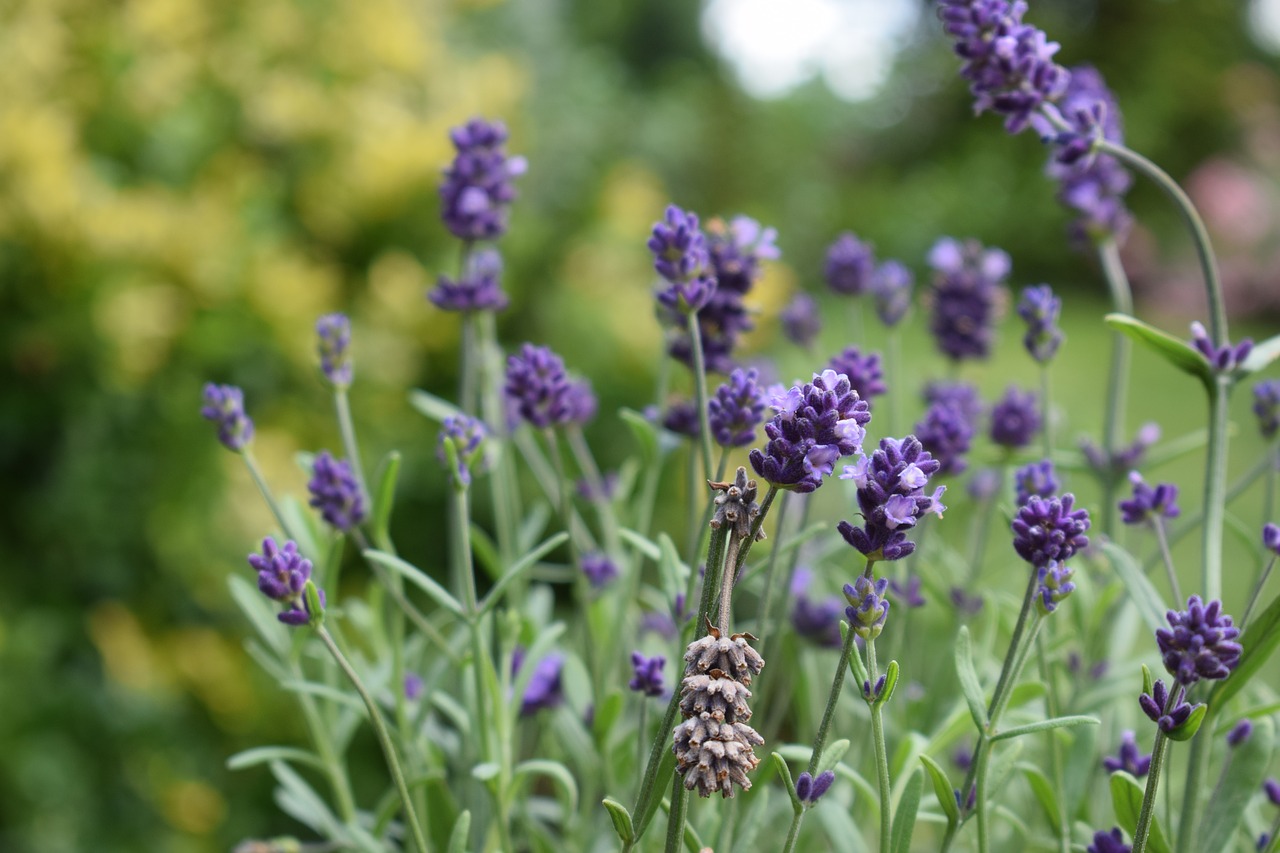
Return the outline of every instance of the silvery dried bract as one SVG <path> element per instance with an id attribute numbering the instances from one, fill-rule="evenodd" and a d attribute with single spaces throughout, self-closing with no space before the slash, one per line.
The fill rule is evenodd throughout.
<path id="1" fill-rule="evenodd" d="M 706 798 L 716 791 L 726 798 L 733 796 L 735 784 L 746 791 L 752 784 L 747 775 L 760 763 L 752 747 L 764 744 L 763 738 L 746 723 L 753 713 L 747 703 L 752 694 L 747 686 L 763 667 L 764 661 L 748 643 L 748 635 L 721 636 L 719 629 L 709 626 L 709 634 L 688 645 L 685 655 L 686 667 L 681 687 L 680 708 L 685 720 L 675 728 L 673 750 L 676 756 L 676 769 L 684 778 L 684 786 Z"/>
<path id="2" fill-rule="evenodd" d="M 734 482 L 707 482 L 711 488 L 721 493 L 714 498 L 715 512 L 710 523 L 711 527 L 718 530 L 727 524 L 732 535 L 740 540 L 750 537 L 753 522 L 761 510 L 755 500 L 758 493 L 756 481 L 748 479 L 745 467 L 739 467 Z M 755 535 L 757 539 L 765 538 L 762 530 Z"/>

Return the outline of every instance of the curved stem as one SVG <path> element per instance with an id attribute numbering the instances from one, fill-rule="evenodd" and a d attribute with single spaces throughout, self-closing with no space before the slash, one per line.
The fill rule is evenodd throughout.
<path id="1" fill-rule="evenodd" d="M 856 634 L 850 626 L 845 639 L 824 712 L 813 746 L 810 760 L 807 769 L 811 776 L 817 777 L 817 770 L 842 689 L 846 674 L 849 668 L 849 660 L 854 650 Z"/>
<path id="2" fill-rule="evenodd" d="M 239 452 L 255 484 L 284 535 L 288 538 L 297 541 L 297 537 L 290 529 L 262 473 L 250 448 L 246 447 Z"/>
<path id="3" fill-rule="evenodd" d="M 687 791 L 684 786 L 682 778 L 677 774 L 673 774 L 672 789 L 668 822 L 668 829 L 664 849 L 665 853 L 679 853 L 684 834 L 684 830 L 687 814 Z"/>
<path id="4" fill-rule="evenodd" d="M 1243 634 L 1248 620 L 1260 597 L 1263 588 L 1277 560 L 1277 556 L 1272 556 L 1256 581 L 1243 615 L 1239 623 L 1239 631 Z"/>
<path id="5" fill-rule="evenodd" d="M 319 626 L 316 632 L 364 702 L 369 718 L 400 797 L 402 806 L 417 850 L 426 853 L 429 848 L 410 795 L 405 777 L 385 723 L 371 695 L 326 628 Z"/>
<path id="6" fill-rule="evenodd" d="M 697 312 L 688 315 L 687 324 L 693 361 L 693 369 L 695 384 L 695 398 L 699 416 L 699 429 L 704 477 L 709 481 L 712 477 L 712 442 L 707 405 L 708 395 L 704 357 Z"/>
<path id="7" fill-rule="evenodd" d="M 335 408 L 345 454 L 351 466 L 360 491 L 367 502 L 370 498 L 370 494 L 362 465 L 346 388 L 334 388 L 334 395 Z"/>
<path id="8" fill-rule="evenodd" d="M 1102 441 L 1105 457 L 1112 460 L 1123 439 L 1131 349 L 1131 342 L 1128 336 L 1118 331 L 1111 331 L 1112 353 L 1109 369 Z M 1129 282 L 1121 261 L 1118 246 L 1112 237 L 1097 245 L 1100 263 L 1110 291 L 1114 311 L 1132 315 L 1133 303 Z M 1108 467 L 1101 475 L 1103 482 L 1103 503 L 1100 526 L 1103 532 L 1110 534 L 1115 528 L 1116 505 L 1115 501 L 1116 479 L 1115 472 Z"/>
<path id="9" fill-rule="evenodd" d="M 1180 607 L 1184 601 L 1177 578 L 1175 568 L 1170 550 L 1163 520 L 1160 516 L 1156 515 L 1152 519 L 1152 525 L 1155 532 L 1159 548 L 1169 581 L 1171 593 L 1176 604 Z"/>
<path id="10" fill-rule="evenodd" d="M 1206 460 L 1204 509 L 1205 515 L 1202 545 L 1202 592 L 1206 600 L 1221 598 L 1221 567 L 1226 499 L 1226 473 L 1227 463 L 1229 378 L 1217 375 L 1210 399 L 1210 420 Z"/>
<path id="11" fill-rule="evenodd" d="M 1051 778 L 1054 785 L 1054 791 L 1059 817 L 1057 840 L 1060 853 L 1069 853 L 1070 845 L 1070 824 L 1067 813 L 1063 775 L 1061 747 L 1054 731 L 1050 730 L 1045 733 L 1048 742 Z M 1035 645 L 1040 679 L 1046 686 L 1046 712 L 1051 719 L 1060 715 L 1062 708 L 1058 695 L 1056 678 L 1050 668 L 1045 648 L 1045 636 L 1037 636 Z"/>
<path id="12" fill-rule="evenodd" d="M 788 507 L 790 503 L 790 495 L 784 495 L 780 505 L 777 520 L 774 546 L 770 552 L 764 575 L 764 595 L 762 604 L 761 617 L 758 630 L 764 639 L 764 644 L 768 642 L 772 625 L 772 606 L 774 598 L 774 578 L 779 555 L 782 534 Z"/>

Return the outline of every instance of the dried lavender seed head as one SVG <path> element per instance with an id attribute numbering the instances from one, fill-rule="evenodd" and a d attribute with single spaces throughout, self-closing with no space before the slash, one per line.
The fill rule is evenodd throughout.
<path id="1" fill-rule="evenodd" d="M 319 318 L 316 325 L 318 351 L 321 363 L 321 371 L 329 385 L 336 389 L 346 389 L 353 381 L 353 362 L 350 350 L 351 338 L 351 324 L 348 317 L 341 313 L 332 313 Z"/>
<path id="2" fill-rule="evenodd" d="M 750 685 L 753 677 L 759 674 L 764 665 L 763 659 L 749 644 L 744 636 L 724 637 L 715 632 L 690 643 L 684 655 L 686 675 L 705 674 L 717 669 L 745 685 Z"/>
<path id="3" fill-rule="evenodd" d="M 738 467 L 734 483 L 721 483 L 709 482 L 709 486 L 718 493 L 714 500 L 715 511 L 709 525 L 716 530 L 727 525 L 732 535 L 740 540 L 750 538 L 753 523 L 760 513 L 760 508 L 755 499 L 758 493 L 758 487 L 754 480 L 748 479 L 745 468 Z M 756 534 L 757 539 L 764 539 L 763 529 Z"/>
<path id="4" fill-rule="evenodd" d="M 228 449 L 234 452 L 240 452 L 250 443 L 254 432 L 254 424 L 245 412 L 242 390 L 236 386 L 207 383 L 203 392 L 204 405 L 201 411 L 202 417 L 217 424 L 219 441 Z"/>
<path id="5" fill-rule="evenodd" d="M 1156 637 L 1167 670 L 1181 685 L 1190 685 L 1201 679 L 1221 680 L 1227 677 L 1238 663 L 1243 648 L 1237 641 L 1239 633 L 1230 616 L 1223 613 L 1221 601 L 1213 600 L 1205 604 L 1199 596 L 1193 595 L 1188 599 L 1186 609 L 1181 611 L 1168 611 L 1166 616 L 1171 628 L 1157 630 Z"/>
<path id="6" fill-rule="evenodd" d="M 753 747 L 763 745 L 764 739 L 745 723 L 720 723 L 705 714 L 687 719 L 675 728 L 673 750 L 676 756 L 676 770 L 683 776 L 686 789 L 695 790 L 704 798 L 718 792 L 725 798 L 733 797 L 736 786 L 744 791 L 752 788 L 748 774 L 760 764 Z"/>

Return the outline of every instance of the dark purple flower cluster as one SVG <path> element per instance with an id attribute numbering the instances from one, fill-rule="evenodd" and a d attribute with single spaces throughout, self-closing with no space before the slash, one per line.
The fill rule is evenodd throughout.
<path id="1" fill-rule="evenodd" d="M 1029 446 L 1043 425 L 1036 394 L 1029 391 L 1025 392 L 1019 391 L 1015 386 L 1010 386 L 1002 399 L 994 405 L 991 412 L 990 438 L 996 444 L 1009 449 L 1017 449 Z"/>
<path id="2" fill-rule="evenodd" d="M 447 228 L 460 239 L 469 242 L 500 237 L 507 230 L 508 208 L 517 195 L 512 180 L 526 170 L 526 163 L 523 157 L 508 157 L 504 147 L 509 135 L 504 124 L 476 118 L 449 132 L 456 151 L 455 158 L 445 172 L 445 179 L 440 189 L 443 206 L 442 217 Z"/>
<path id="3" fill-rule="evenodd" d="M 531 425 L 538 428 L 581 422 L 594 414 L 594 399 L 589 387 L 571 381 L 567 376 L 563 360 L 548 348 L 525 343 L 520 353 L 509 357 L 505 385 L 506 396 L 514 403 L 519 415 Z"/>
<path id="4" fill-rule="evenodd" d="M 974 423 L 981 417 L 984 408 L 977 389 L 973 385 L 962 382 L 949 383 L 945 382 L 929 382 L 923 392 L 924 401 L 929 405 L 942 404 L 956 408 L 969 422 Z"/>
<path id="5" fill-rule="evenodd" d="M 762 275 L 761 260 L 777 260 L 782 255 L 775 243 L 777 232 L 773 227 L 765 227 L 749 217 L 740 215 L 726 223 L 718 219 L 712 220 L 707 226 L 708 248 L 711 265 L 719 287 L 741 296 L 747 294 Z"/>
<path id="6" fill-rule="evenodd" d="M 851 630 L 865 640 L 874 639 L 880 635 L 883 629 L 891 604 L 886 595 L 888 580 L 883 578 L 874 581 L 864 575 L 860 575 L 853 584 L 844 584 L 843 591 L 849 605 L 845 611 Z"/>
<path id="7" fill-rule="evenodd" d="M 874 297 L 877 314 L 883 324 L 889 327 L 897 326 L 910 308 L 914 278 L 910 270 L 903 264 L 895 260 L 888 260 L 878 266 L 871 280 L 871 291 Z"/>
<path id="8" fill-rule="evenodd" d="M 1263 529 L 1263 543 L 1265 548 L 1280 557 L 1280 527 L 1272 523 L 1266 523 Z"/>
<path id="9" fill-rule="evenodd" d="M 456 312 L 497 311 L 506 308 L 509 301 L 499 282 L 503 264 L 500 254 L 493 247 L 470 252 L 467 256 L 462 276 L 456 281 L 445 275 L 438 276 L 436 287 L 427 294 L 428 300 L 442 310 Z"/>
<path id="10" fill-rule="evenodd" d="M 461 414 L 444 418 L 439 436 L 437 450 L 437 457 L 442 464 L 448 464 L 449 455 L 446 449 L 447 442 L 452 446 L 456 467 L 454 474 L 458 483 L 464 486 L 470 485 L 473 466 L 483 462 L 482 443 L 487 436 L 487 431 L 482 421 Z"/>
<path id="11" fill-rule="evenodd" d="M 362 523 L 367 516 L 365 499 L 354 476 L 350 463 L 335 458 L 326 451 L 321 451 L 313 460 L 312 477 L 307 485 L 311 497 L 309 503 L 311 507 L 318 509 L 326 522 L 338 530 L 349 531 Z"/>
<path id="12" fill-rule="evenodd" d="M 1070 69 L 1070 81 L 1058 107 L 1075 130 L 1075 141 L 1067 143 L 1047 166 L 1049 176 L 1059 182 L 1058 201 L 1079 216 L 1071 227 L 1072 236 L 1080 245 L 1090 245 L 1110 237 L 1123 242 L 1133 219 L 1122 199 L 1132 184 L 1132 176 L 1115 158 L 1107 154 L 1097 153 L 1073 159 L 1067 152 L 1080 153 L 1083 146 L 1090 150 L 1097 135 L 1115 144 L 1123 144 L 1123 128 L 1118 105 L 1100 73 L 1090 66 L 1078 66 Z"/>
<path id="13" fill-rule="evenodd" d="M 633 669 L 633 676 L 629 683 L 629 688 L 646 696 L 653 697 L 659 697 L 665 695 L 664 673 L 665 657 L 661 655 L 647 658 L 637 650 L 630 655 Z"/>
<path id="14" fill-rule="evenodd" d="M 1152 757 L 1151 754 L 1142 755 L 1135 738 L 1135 733 L 1131 730 L 1127 730 L 1122 733 L 1122 739 L 1116 756 L 1106 756 L 1103 760 L 1103 764 L 1108 773 L 1123 771 L 1137 778 L 1145 777 L 1148 773 Z"/>
<path id="15" fill-rule="evenodd" d="M 1091 524 L 1088 511 L 1084 509 L 1073 509 L 1074 495 L 1067 493 L 1062 496 L 1045 499 L 1033 495 L 1018 511 L 1011 524 L 1014 535 L 1013 545 L 1018 555 L 1037 568 L 1047 566 L 1051 561 L 1066 562 L 1077 552 L 1088 545 L 1088 538 L 1085 534 Z"/>
<path id="16" fill-rule="evenodd" d="M 889 580 L 889 590 L 908 608 L 916 608 L 924 606 L 928 601 L 921 595 L 922 579 L 917 575 L 908 575 L 906 581 L 902 583 L 894 579 Z"/>
<path id="17" fill-rule="evenodd" d="M 1037 568 L 1039 583 L 1036 594 L 1036 605 L 1042 614 L 1046 615 L 1055 611 L 1058 604 L 1075 591 L 1075 584 L 1071 581 L 1074 571 L 1064 563 L 1051 560 L 1045 565 Z"/>
<path id="18" fill-rule="evenodd" d="M 981 407 L 976 390 L 967 385 L 932 384 L 926 388 L 925 396 L 929 406 L 922 420 L 915 425 L 915 435 L 939 464 L 939 474 L 955 474 L 963 472 L 967 466 L 965 455 L 970 449 Z"/>
<path id="19" fill-rule="evenodd" d="M 605 587 L 618 576 L 619 570 L 616 564 L 606 555 L 602 553 L 588 553 L 581 558 L 581 569 L 592 587 L 598 589 Z"/>
<path id="20" fill-rule="evenodd" d="M 1205 358 L 1213 370 L 1220 373 L 1230 373 L 1241 367 L 1253 348 L 1253 341 L 1247 337 L 1234 346 L 1227 340 L 1220 346 L 1215 345 L 1204 326 L 1197 321 L 1191 324 L 1192 344 Z"/>
<path id="21" fill-rule="evenodd" d="M 1109 832 L 1099 831 L 1094 834 L 1093 841 L 1086 849 L 1086 853 L 1131 853 L 1132 847 L 1124 842 L 1124 837 L 1119 827 L 1115 827 Z"/>
<path id="22" fill-rule="evenodd" d="M 1002 282 L 1010 271 L 1009 255 L 998 249 L 986 249 L 974 239 L 963 242 L 950 238 L 943 238 L 929 251 L 928 262 L 934 272 L 933 283 L 929 298 L 931 305 L 930 329 L 941 351 L 952 360 L 987 357 L 991 348 L 995 324 L 1003 296 Z"/>
<path id="23" fill-rule="evenodd" d="M 1137 467 L 1144 457 L 1147 450 L 1159 440 L 1161 433 L 1159 425 L 1153 422 L 1148 422 L 1139 429 L 1132 444 L 1124 447 L 1114 449 L 1110 456 L 1102 449 L 1087 440 L 1081 440 L 1080 447 L 1090 466 L 1100 474 L 1117 476 Z"/>
<path id="24" fill-rule="evenodd" d="M 536 665 L 521 699 L 520 716 L 532 716 L 541 710 L 555 708 L 563 702 L 562 674 L 565 658 L 561 653 L 553 652 L 543 657 Z M 512 659 L 512 675 L 517 675 L 522 669 L 526 653 L 522 647 L 515 647 Z"/>
<path id="25" fill-rule="evenodd" d="M 261 554 L 251 553 L 248 557 L 248 562 L 258 573 L 258 586 L 260 591 L 269 598 L 287 606 L 276 616 L 280 621 L 294 627 L 308 624 L 312 618 L 304 592 L 312 574 L 312 563 L 299 553 L 297 544 L 292 540 L 287 540 L 283 547 L 278 546 L 271 536 L 263 540 Z M 325 606 L 325 596 L 323 590 L 317 590 L 321 606 Z"/>
<path id="26" fill-rule="evenodd" d="M 1166 734 L 1171 734 L 1188 721 L 1195 708 L 1185 701 L 1186 687 L 1176 683 L 1172 696 L 1162 679 L 1156 679 L 1151 694 L 1143 693 L 1139 695 L 1139 704 L 1145 715 L 1158 725 L 1159 729 Z"/>
<path id="27" fill-rule="evenodd" d="M 680 400 L 671 403 L 662 418 L 662 426 L 671 432 L 691 438 L 699 437 L 701 427 L 696 403 L 692 400 Z"/>
<path id="28" fill-rule="evenodd" d="M 663 220 L 653 226 L 652 235 L 647 244 L 654 257 L 654 267 L 667 284 L 655 294 L 669 325 L 680 326 L 685 316 L 701 309 L 709 302 L 717 287 L 717 281 L 710 271 L 706 239 L 699 225 L 699 219 L 695 213 L 670 205 L 667 209 Z"/>
<path id="29" fill-rule="evenodd" d="M 1044 364 L 1052 359 L 1065 337 L 1058 324 L 1062 303 L 1048 284 L 1024 288 L 1016 313 L 1027 323 L 1027 330 L 1023 339 L 1024 347 L 1037 362 Z"/>
<path id="30" fill-rule="evenodd" d="M 1213 600 L 1206 605 L 1199 596 L 1193 595 L 1188 599 L 1186 611 L 1168 611 L 1166 616 L 1171 628 L 1157 630 L 1156 637 L 1166 669 L 1180 684 L 1189 686 L 1201 679 L 1219 680 L 1226 678 L 1238 663 L 1243 648 L 1237 641 L 1239 633 L 1230 616 L 1223 613 L 1221 601 Z"/>
<path id="31" fill-rule="evenodd" d="M 762 421 L 765 407 L 764 392 L 758 382 L 758 369 L 734 369 L 727 381 L 718 387 L 715 393 L 708 401 L 709 424 L 712 437 L 723 447 L 742 447 L 754 442 L 756 428 Z"/>
<path id="32" fill-rule="evenodd" d="M 977 113 L 992 111 L 1005 116 L 1005 131 L 1016 134 L 1033 123 L 1040 132 L 1048 127 L 1048 122 L 1036 113 L 1042 106 L 1061 97 L 1070 81 L 1068 72 L 1052 60 L 1060 45 L 1048 41 L 1043 31 L 1021 21 L 1027 7 L 1021 0 L 939 0 L 938 13 L 946 32 L 955 39 L 954 51 L 964 62 L 960 73 L 969 81 Z"/>
<path id="33" fill-rule="evenodd" d="M 1023 506 L 1034 496 L 1047 499 L 1057 493 L 1059 486 L 1054 465 L 1051 460 L 1045 459 L 1038 462 L 1030 463 L 1015 470 L 1014 477 L 1017 506 Z"/>
<path id="34" fill-rule="evenodd" d="M 856 346 L 850 346 L 833 356 L 829 364 L 830 369 L 847 376 L 854 391 L 871 406 L 874 397 L 884 394 L 887 389 L 883 381 L 883 373 L 880 354 L 872 352 L 864 353 Z"/>
<path id="35" fill-rule="evenodd" d="M 201 411 L 202 417 L 217 424 L 219 441 L 229 450 L 240 452 L 247 446 L 253 437 L 254 427 L 252 420 L 245 413 L 242 389 L 235 386 L 207 383 L 203 392 L 204 405 Z"/>
<path id="36" fill-rule="evenodd" d="M 1177 505 L 1178 487 L 1171 483 L 1161 483 L 1154 487 L 1149 486 L 1137 471 L 1130 471 L 1129 479 L 1133 487 L 1133 494 L 1131 498 L 1119 501 L 1123 523 L 1131 525 L 1144 523 L 1154 518 L 1176 518 L 1180 513 L 1180 509 Z"/>
<path id="37" fill-rule="evenodd" d="M 800 774 L 795 783 L 796 796 L 804 805 L 811 806 L 816 804 L 823 795 L 829 790 L 835 779 L 835 773 L 831 769 L 820 773 L 815 779 L 809 772 L 805 771 Z"/>
<path id="38" fill-rule="evenodd" d="M 849 232 L 844 232 L 830 245 L 827 252 L 824 273 L 827 284 L 833 292 L 845 295 L 856 295 L 864 293 L 870 290 L 875 269 L 875 260 L 872 248 L 869 244 L 859 240 L 855 235 Z"/>
<path id="39" fill-rule="evenodd" d="M 798 293 L 782 311 L 779 317 L 785 336 L 796 345 L 806 348 L 810 347 L 813 341 L 821 331 L 822 323 L 816 303 L 812 297 L 805 293 Z"/>
<path id="40" fill-rule="evenodd" d="M 925 488 L 940 466 L 915 436 L 910 435 L 903 439 L 883 438 L 873 454 L 861 456 L 855 464 L 844 467 L 841 478 L 855 481 L 857 501 L 863 517 L 863 525 L 857 528 L 846 521 L 839 522 L 838 530 L 849 544 L 870 560 L 898 560 L 914 552 L 915 544 L 907 539 L 907 534 L 926 513 L 933 513 L 941 517 L 946 508 L 940 501 L 946 486 L 938 486 L 931 495 L 925 494 Z"/>
<path id="41" fill-rule="evenodd" d="M 1280 380 L 1270 379 L 1256 383 L 1253 390 L 1254 396 L 1253 410 L 1258 419 L 1261 433 L 1265 438 L 1272 438 L 1280 428 Z"/>
<path id="42" fill-rule="evenodd" d="M 341 313 L 332 313 L 320 317 L 316 324 L 320 360 L 322 373 L 329 384 L 335 388 L 347 388 L 353 380 L 353 363 L 350 350 L 351 338 L 351 324 L 348 317 Z"/>
<path id="43" fill-rule="evenodd" d="M 842 644 L 840 624 L 843 607 L 840 598 L 832 596 L 819 600 L 809 598 L 807 592 L 812 575 L 808 569 L 800 568 L 795 572 L 790 590 L 794 603 L 790 618 L 793 627 L 798 635 L 822 647 L 839 649 Z"/>
<path id="44" fill-rule="evenodd" d="M 768 441 L 764 449 L 753 449 L 749 456 L 753 469 L 764 480 L 774 486 L 802 493 L 813 492 L 833 470 L 838 458 L 860 452 L 870 414 L 868 406 L 852 388 L 847 377 L 826 369 L 820 374 L 815 374 L 811 383 L 794 386 L 770 402 L 778 413 L 764 426 Z"/>

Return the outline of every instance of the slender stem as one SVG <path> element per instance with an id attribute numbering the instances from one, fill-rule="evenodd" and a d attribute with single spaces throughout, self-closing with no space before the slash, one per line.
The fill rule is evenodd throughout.
<path id="1" fill-rule="evenodd" d="M 1152 519 L 1152 525 L 1155 532 L 1160 551 L 1170 585 L 1170 590 L 1174 600 L 1179 606 L 1185 600 L 1181 592 L 1168 542 L 1165 526 L 1162 518 L 1157 514 Z"/>
<path id="2" fill-rule="evenodd" d="M 1239 622 L 1239 631 L 1243 634 L 1246 624 L 1258 601 L 1264 586 L 1277 560 L 1277 556 L 1272 556 L 1256 581 L 1243 615 Z"/>
<path id="3" fill-rule="evenodd" d="M 901 351 L 901 336 L 899 327 L 895 325 L 889 329 L 887 336 L 885 370 L 888 388 L 888 435 L 900 435 L 898 425 L 903 422 L 901 407 L 905 392 L 901 379 L 902 356 Z"/>
<path id="4" fill-rule="evenodd" d="M 1156 183 L 1171 198 L 1192 233 L 1192 239 L 1202 271 L 1206 290 L 1210 323 L 1210 333 L 1215 344 L 1221 346 L 1228 342 L 1228 331 L 1222 291 L 1216 261 L 1206 227 L 1190 199 L 1173 178 L 1152 161 L 1122 145 L 1100 139 L 1096 145 L 1097 150 L 1111 155 L 1137 170 Z"/>
<path id="5" fill-rule="evenodd" d="M 1270 841 L 1261 853 L 1276 853 L 1280 848 L 1280 815 L 1277 815 L 1270 827 L 1268 835 Z"/>
<path id="6" fill-rule="evenodd" d="M 764 499 L 760 504 L 760 512 L 753 524 L 751 531 L 752 535 L 743 542 L 737 556 L 736 564 L 733 568 L 735 576 L 741 572 L 749 552 L 754 544 L 779 490 L 777 486 L 771 485 Z"/>
<path id="7" fill-rule="evenodd" d="M 891 811 L 891 788 L 886 743 L 884 733 L 881 702 L 873 701 L 869 704 L 878 777 L 880 822 L 880 850 L 890 850 L 892 824 Z M 873 689 L 879 677 L 875 651 L 875 640 L 870 638 L 865 641 L 867 670 Z"/>
<path id="8" fill-rule="evenodd" d="M 999 712 L 1003 710 L 1003 700 L 1005 692 L 1011 688 L 1010 681 L 1016 677 L 1014 673 L 1016 659 L 1028 618 L 1032 611 L 1033 602 L 1038 583 L 1038 572 L 1033 568 L 1029 573 L 1028 581 L 1019 615 L 1010 642 L 1009 650 L 1006 656 L 993 695 L 989 709 L 989 718 L 993 727 Z"/>
<path id="9" fill-rule="evenodd" d="M 1053 412 L 1051 402 L 1051 385 L 1049 367 L 1047 363 L 1041 365 L 1040 373 L 1041 395 L 1043 414 L 1042 443 L 1044 458 L 1050 460 L 1052 452 L 1052 428 Z"/>
<path id="10" fill-rule="evenodd" d="M 643 700 L 640 704 L 639 717 L 636 742 L 637 740 L 636 766 L 639 767 L 643 761 L 644 757 L 644 747 L 647 728 L 647 718 L 648 702 Z"/>
<path id="11" fill-rule="evenodd" d="M 1221 567 L 1226 498 L 1229 378 L 1218 375 L 1210 399 L 1210 421 L 1206 461 L 1204 502 L 1205 518 L 1202 545 L 1203 571 L 1202 590 L 1205 600 L 1221 598 Z"/>
<path id="12" fill-rule="evenodd" d="M 866 345 L 864 323 L 864 313 L 861 299 L 856 295 L 846 298 L 849 305 L 849 326 L 850 340 L 865 351 Z"/>
<path id="13" fill-rule="evenodd" d="M 772 606 L 774 598 L 774 577 L 779 555 L 782 535 L 788 507 L 791 501 L 789 494 L 783 496 L 779 509 L 779 513 L 775 527 L 775 540 L 766 565 L 764 580 L 764 593 L 759 630 L 766 644 L 769 639 L 772 626 Z M 762 658 L 764 653 L 762 649 Z"/>
<path id="14" fill-rule="evenodd" d="M 388 731 L 375 702 L 365 686 L 326 628 L 322 625 L 316 628 L 316 632 L 364 702 L 370 721 L 399 794 L 401 802 L 416 848 L 423 853 L 430 850 L 413 804 L 404 774 Z"/>
<path id="15" fill-rule="evenodd" d="M 846 673 L 849 668 L 849 661 L 855 647 L 855 639 L 857 635 L 850 625 L 845 639 L 824 712 L 818 731 L 815 737 L 810 760 L 807 769 L 811 776 L 817 777 L 817 770 L 842 689 Z"/>
<path id="16" fill-rule="evenodd" d="M 485 311 L 476 314 L 477 326 L 476 358 L 478 362 L 480 382 L 480 403 L 487 428 L 499 443 L 497 469 L 489 479 L 499 551 L 504 567 L 509 567 L 517 558 L 519 525 L 522 514 L 518 475 L 516 469 L 511 435 L 508 430 L 502 390 L 502 369 L 495 361 L 500 354 L 497 341 L 496 322 L 493 312 Z"/>
<path id="17" fill-rule="evenodd" d="M 323 765 L 336 800 L 339 815 L 345 823 L 355 822 L 357 812 L 347 772 L 329 737 L 327 729 L 318 711 L 313 697 L 305 693 L 298 693 L 298 698 L 315 746 Z M 291 662 L 294 676 L 298 681 L 306 680 L 296 661 Z"/>
<path id="18" fill-rule="evenodd" d="M 1144 797 L 1133 836 L 1132 853 L 1145 853 L 1150 829 L 1153 821 L 1157 792 L 1167 751 L 1168 739 L 1163 730 L 1157 729 L 1156 739 L 1153 748 Z M 1178 845 L 1182 847 L 1181 837 Z"/>
<path id="19" fill-rule="evenodd" d="M 999 482 L 992 494 L 984 499 L 974 518 L 974 528 L 970 537 L 971 547 L 969 555 L 969 581 L 971 585 L 979 576 L 986 549 L 992 519 L 1000 493 L 1004 490 L 1005 476 L 1005 467 L 1002 463 L 998 468 Z"/>
<path id="20" fill-rule="evenodd" d="M 783 853 L 793 853 L 797 842 L 801 825 L 803 821 L 804 809 L 798 809 L 793 811 L 793 816 L 783 848 Z"/>
<path id="21" fill-rule="evenodd" d="M 1128 336 L 1118 331 L 1112 331 L 1112 353 L 1108 378 L 1103 437 L 1104 454 L 1108 460 L 1112 459 L 1122 440 L 1125 418 L 1131 349 L 1131 342 Z M 1121 260 L 1119 250 L 1114 238 L 1108 238 L 1097 245 L 1101 267 L 1108 285 L 1114 310 L 1121 313 L 1133 314 L 1133 303 L 1130 285 Z M 1116 510 L 1115 500 L 1116 474 L 1109 468 L 1101 473 L 1103 484 L 1103 502 L 1101 522 L 1102 531 L 1109 534 L 1114 530 Z"/>
<path id="22" fill-rule="evenodd" d="M 334 388 L 334 403 L 345 454 L 351 466 L 361 493 L 367 501 L 370 495 L 361 460 L 346 388 Z"/>
<path id="23" fill-rule="evenodd" d="M 717 626 L 722 634 L 728 635 L 730 631 L 730 623 L 733 591 L 736 578 L 734 573 L 727 571 L 722 571 L 720 599 L 719 606 L 719 621 Z M 736 563 L 736 557 L 741 541 L 738 537 L 731 534 L 729 538 L 725 559 L 726 565 L 732 565 Z"/>
<path id="24" fill-rule="evenodd" d="M 1193 840 L 1196 835 L 1201 792 L 1205 786 L 1209 760 L 1208 754 L 1212 747 L 1215 707 L 1210 705 L 1199 729 L 1190 742 L 1191 749 L 1187 766 L 1176 846 L 1177 853 L 1186 853 L 1192 849 Z M 1170 703 L 1177 691 L 1171 691 Z M 1155 760 L 1153 752 L 1153 764 L 1151 770 L 1155 771 Z"/>
<path id="25" fill-rule="evenodd" d="M 464 310 L 461 320 L 461 356 L 459 394 L 459 406 L 463 412 L 474 415 L 477 409 L 476 402 L 477 344 L 476 324 L 474 312 Z"/>
<path id="26" fill-rule="evenodd" d="M 678 853 L 682 844 L 687 813 L 687 791 L 684 786 L 682 776 L 673 773 L 667 836 L 664 849 L 666 853 Z"/>
<path id="27" fill-rule="evenodd" d="M 1069 853 L 1070 845 L 1070 823 L 1066 807 L 1063 775 L 1061 747 L 1054 730 L 1045 731 L 1049 749 L 1050 769 L 1059 816 L 1058 843 L 1060 853 Z M 1035 645 L 1040 679 L 1046 686 L 1046 710 L 1050 719 L 1059 716 L 1062 707 L 1058 696 L 1057 683 L 1054 673 L 1050 668 L 1045 648 L 1045 636 L 1037 636 Z"/>
<path id="28" fill-rule="evenodd" d="M 281 530 L 287 538 L 297 540 L 296 534 L 291 530 L 282 513 L 264 477 L 250 448 L 246 446 L 239 452 L 254 482 Z"/>
<path id="29" fill-rule="evenodd" d="M 712 478 L 712 442 L 707 405 L 708 392 L 705 369 L 705 362 L 697 313 L 688 314 L 687 325 L 693 362 L 693 369 L 695 384 L 695 397 L 699 418 L 699 435 L 701 446 L 704 477 L 709 480 Z"/>

